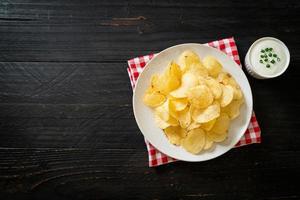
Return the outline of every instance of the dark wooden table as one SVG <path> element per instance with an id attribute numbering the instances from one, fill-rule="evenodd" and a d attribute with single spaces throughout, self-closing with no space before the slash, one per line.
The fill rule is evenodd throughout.
<path id="1" fill-rule="evenodd" d="M 0 0 L 0 198 L 4 200 L 11 199 L 193 199 L 300 199 L 299 181 L 300 159 L 299 81 L 300 71 L 300 1 L 231 1 L 221 0 L 177 2 L 173 1 L 145 0 L 133 2 L 129 1 L 21 0 Z M 146 148 L 142 136 L 134 120 L 131 101 L 132 93 L 126 70 L 126 60 L 136 56 L 160 51 L 172 45 L 189 42 L 202 43 L 230 36 L 235 37 L 242 61 L 249 46 L 258 38 L 265 36 L 277 37 L 286 43 L 291 53 L 291 63 L 286 73 L 278 78 L 270 80 L 256 80 L 249 77 L 254 97 L 254 107 L 262 129 L 262 143 L 232 150 L 219 158 L 204 163 L 192 163 L 180 162 L 156 168 L 148 168 Z"/>

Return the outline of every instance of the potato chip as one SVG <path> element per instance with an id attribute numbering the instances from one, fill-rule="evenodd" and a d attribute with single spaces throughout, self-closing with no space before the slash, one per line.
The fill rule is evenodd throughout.
<path id="1" fill-rule="evenodd" d="M 208 107 L 213 101 L 214 98 L 210 89 L 205 85 L 199 85 L 192 88 L 190 88 L 187 92 L 187 96 L 190 103 L 197 108 L 201 109 L 204 108 Z"/>
<path id="2" fill-rule="evenodd" d="M 154 74 L 151 76 L 150 83 L 150 88 L 154 90 L 155 91 L 159 91 L 159 87 L 158 89 L 159 83 L 158 84 L 160 77 L 158 74 Z"/>
<path id="3" fill-rule="evenodd" d="M 153 77 L 154 86 L 162 93 L 166 95 L 170 92 L 176 89 L 180 86 L 181 82 L 181 72 L 180 67 L 175 63 L 173 62 L 172 61 L 164 72 L 159 78 Z"/>
<path id="4" fill-rule="evenodd" d="M 183 110 L 178 112 L 178 118 L 177 118 L 181 127 L 183 128 L 187 128 L 190 124 L 191 122 L 191 118 L 190 109 L 191 108 L 187 107 Z"/>
<path id="5" fill-rule="evenodd" d="M 240 112 L 240 107 L 243 103 L 243 100 L 233 100 L 230 104 L 225 107 L 221 109 L 221 111 L 227 114 L 228 114 L 228 115 L 231 120 L 234 119 L 239 116 Z"/>
<path id="6" fill-rule="evenodd" d="M 159 128 L 164 129 L 172 125 L 170 125 L 170 124 L 163 120 L 155 113 L 154 115 L 154 119 L 156 124 Z"/>
<path id="7" fill-rule="evenodd" d="M 230 120 L 228 115 L 224 113 L 221 113 L 219 117 L 217 118 L 215 123 L 212 129 L 210 130 L 213 132 L 221 134 L 225 132 L 227 132 L 228 129 L 230 124 Z"/>
<path id="8" fill-rule="evenodd" d="M 171 143 L 175 145 L 179 145 L 181 144 L 181 140 L 187 136 L 187 131 L 179 126 L 171 126 L 164 129 L 164 131 L 168 139 Z"/>
<path id="9" fill-rule="evenodd" d="M 228 85 L 222 85 L 221 83 L 222 88 L 222 92 L 223 90 L 222 95 L 220 101 L 221 108 L 222 107 L 224 107 L 231 103 L 232 99 L 233 101 L 234 90 L 232 86 Z"/>
<path id="10" fill-rule="evenodd" d="M 178 126 L 179 125 L 179 121 L 175 118 L 172 116 L 170 116 L 168 121 L 166 122 L 169 124 L 171 125 L 169 126 Z"/>
<path id="11" fill-rule="evenodd" d="M 239 87 L 235 87 L 234 89 L 234 93 L 233 98 L 235 100 L 239 100 L 243 98 L 243 94 L 240 88 Z"/>
<path id="12" fill-rule="evenodd" d="M 209 139 L 208 135 L 207 137 L 207 132 L 205 135 L 206 139 L 205 140 L 205 144 L 203 148 L 205 150 L 207 150 L 211 148 L 213 144 L 213 141 Z"/>
<path id="13" fill-rule="evenodd" d="M 228 76 L 227 84 L 232 86 L 233 87 L 237 87 L 238 85 L 232 76 L 228 73 L 226 73 L 227 78 Z"/>
<path id="14" fill-rule="evenodd" d="M 220 84 L 215 79 L 211 78 L 207 78 L 205 79 L 204 79 L 207 86 L 209 87 L 213 94 L 215 99 L 219 99 L 221 97 L 222 93 L 222 88 Z"/>
<path id="15" fill-rule="evenodd" d="M 226 72 L 223 72 L 219 74 L 217 79 L 219 82 L 220 83 L 224 85 L 228 85 L 232 86 L 232 87 L 234 90 L 234 97 L 232 98 L 237 99 L 241 99 L 243 96 L 242 92 L 239 86 L 234 79 L 230 74 Z"/>
<path id="16" fill-rule="evenodd" d="M 199 109 L 192 107 L 192 116 L 193 120 L 199 123 L 203 123 L 208 122 L 218 117 L 219 117 L 220 113 L 220 107 L 219 103 L 216 102 L 204 109 Z"/>
<path id="17" fill-rule="evenodd" d="M 198 63 L 195 63 L 191 65 L 187 71 L 187 72 L 195 74 L 197 76 L 203 77 L 207 77 L 208 75 L 208 71 L 202 64 Z"/>
<path id="18" fill-rule="evenodd" d="M 213 141 L 216 142 L 221 142 L 225 140 L 227 136 L 228 132 L 228 129 L 230 124 L 230 120 L 227 114 L 223 113 L 222 113 L 219 118 L 217 118 L 216 122 L 213 128 L 208 132 L 207 133 L 208 138 Z"/>
<path id="19" fill-rule="evenodd" d="M 179 111 L 176 111 L 174 106 L 172 106 L 171 102 L 169 105 L 169 115 L 173 117 L 174 119 L 178 120 L 179 115 Z"/>
<path id="20" fill-rule="evenodd" d="M 159 117 L 164 123 L 160 122 L 157 118 L 157 123 L 161 125 L 160 126 L 164 127 L 167 126 L 178 126 L 179 124 L 178 120 L 170 114 L 169 104 L 169 100 L 166 100 L 162 105 L 155 108 L 155 115 Z"/>
<path id="21" fill-rule="evenodd" d="M 232 87 L 236 87 L 238 86 L 235 80 L 234 79 L 229 73 L 225 72 L 220 72 L 217 78 L 217 80 L 218 82 L 224 85 L 231 85 Z"/>
<path id="22" fill-rule="evenodd" d="M 199 83 L 198 78 L 195 74 L 191 73 L 186 73 L 182 75 L 182 77 L 181 86 L 177 89 L 171 92 L 170 95 L 176 98 L 183 98 L 187 97 L 187 92 L 190 88 L 195 86 Z"/>
<path id="23" fill-rule="evenodd" d="M 196 128 L 198 129 L 194 129 L 190 131 L 189 130 L 187 137 L 186 137 L 182 140 L 182 144 L 183 148 L 189 152 L 194 154 L 198 154 L 203 148 L 205 144 L 205 132 L 200 128 Z"/>
<path id="24" fill-rule="evenodd" d="M 194 121 L 193 120 L 187 128 L 187 131 L 189 131 L 193 129 L 199 128 L 201 125 L 201 124 Z"/>
<path id="25" fill-rule="evenodd" d="M 180 86 L 180 81 L 177 79 L 176 78 L 165 75 L 162 75 L 159 79 L 158 84 L 157 82 L 156 87 L 162 94 L 166 95 L 170 93 L 172 91 L 176 89 Z"/>
<path id="26" fill-rule="evenodd" d="M 216 121 L 216 119 L 214 119 L 208 122 L 204 123 L 201 124 L 201 128 L 206 131 L 210 131 L 213 127 Z"/>
<path id="27" fill-rule="evenodd" d="M 206 83 L 206 79 L 209 77 L 198 76 L 198 85 L 204 85 L 208 86 Z"/>
<path id="28" fill-rule="evenodd" d="M 151 91 L 153 92 L 145 93 L 143 100 L 144 104 L 151 107 L 155 107 L 159 106 L 165 102 L 166 98 L 164 95 L 156 91 Z"/>
<path id="29" fill-rule="evenodd" d="M 218 60 L 211 56 L 206 56 L 203 60 L 203 65 L 208 69 L 209 75 L 213 77 L 217 77 L 219 73 L 220 73 L 222 69 L 222 65 L 218 62 Z"/>
<path id="30" fill-rule="evenodd" d="M 180 80 L 182 75 L 182 72 L 179 65 L 178 66 L 175 62 L 171 62 L 169 65 L 169 72 L 168 72 L 170 76 L 174 76 L 178 79 Z"/>
<path id="31" fill-rule="evenodd" d="M 187 106 L 188 104 L 188 100 L 185 98 L 181 98 L 179 99 L 174 99 L 170 100 L 170 107 L 172 107 L 172 110 L 176 111 L 180 111 L 184 110 Z"/>
<path id="32" fill-rule="evenodd" d="M 170 117 L 169 110 L 169 100 L 166 100 L 162 105 L 155 108 L 155 112 L 157 116 L 158 115 L 162 120 L 166 122 L 168 121 Z"/>
<path id="33" fill-rule="evenodd" d="M 216 133 L 211 131 L 210 130 L 207 134 L 207 138 L 210 140 L 212 140 L 214 142 L 221 142 L 225 140 L 227 136 L 227 132 L 225 132 L 221 134 Z"/>
<path id="34" fill-rule="evenodd" d="M 184 72 L 188 71 L 191 65 L 193 64 L 197 64 L 201 63 L 200 59 L 198 55 L 192 51 L 191 51 L 187 50 L 189 51 L 184 51 L 179 57 L 178 62 L 181 68 L 182 72 Z"/>

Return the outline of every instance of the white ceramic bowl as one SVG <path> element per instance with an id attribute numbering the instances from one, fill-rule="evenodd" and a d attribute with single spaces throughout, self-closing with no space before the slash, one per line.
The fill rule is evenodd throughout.
<path id="1" fill-rule="evenodd" d="M 290 55 L 289 51 L 287 47 L 283 42 L 276 38 L 272 37 L 264 37 L 255 41 L 250 47 L 245 57 L 245 65 L 246 69 L 251 76 L 258 79 L 268 79 L 277 77 L 284 73 L 287 69 L 289 65 L 290 61 Z M 270 40 L 274 41 L 280 45 L 281 45 L 282 48 L 284 52 L 286 58 L 286 62 L 284 66 L 279 70 L 275 73 L 271 75 L 268 75 L 260 73 L 257 70 L 256 71 L 254 66 L 251 62 L 250 56 L 253 49 L 258 43 L 265 41 L 266 40 Z"/>
<path id="2" fill-rule="evenodd" d="M 252 92 L 248 81 L 244 73 L 241 69 L 232 59 L 222 52 L 214 48 L 199 44 L 192 43 L 188 44 L 183 44 L 174 46 L 164 50 L 155 57 L 148 63 L 139 77 L 133 94 L 133 108 L 136 121 L 145 138 L 156 148 L 163 153 L 179 160 L 190 161 L 205 161 L 219 156 L 230 150 L 239 140 L 243 135 L 247 128 L 252 114 Z M 208 55 L 216 57 L 223 66 L 224 70 L 231 74 L 239 84 L 244 94 L 245 102 L 241 108 L 239 117 L 232 121 L 229 130 L 228 138 L 223 142 L 215 144 L 215 147 L 208 151 L 204 151 L 197 155 L 193 155 L 182 148 L 171 144 L 167 139 L 162 130 L 155 125 L 153 110 L 145 105 L 142 100 L 146 89 L 149 85 L 151 75 L 157 73 L 162 73 L 170 61 L 178 59 L 178 56 L 185 50 L 191 50 L 197 53 L 202 58 Z"/>

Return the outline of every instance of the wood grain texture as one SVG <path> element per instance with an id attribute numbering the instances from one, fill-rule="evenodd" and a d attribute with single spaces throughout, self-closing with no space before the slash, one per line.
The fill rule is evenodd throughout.
<path id="1" fill-rule="evenodd" d="M 299 131 L 300 95 L 298 95 L 300 55 L 299 29 L 300 25 L 300 3 L 296 1 L 231 1 L 219 0 L 178 2 L 180 1 L 98 1 L 56 0 L 50 1 L 22 0 L 1 0 L 0 5 L 0 195 L 2 199 L 167 199 L 299 199 L 300 138 Z M 126 60 L 136 56 L 160 51 L 167 47 L 180 43 L 191 42 L 201 43 L 230 36 L 235 36 L 242 61 L 248 48 L 254 40 L 265 35 L 277 37 L 286 43 L 291 53 L 291 64 L 284 76 L 271 80 L 258 80 L 248 77 L 253 91 L 254 107 L 262 129 L 262 144 L 234 149 L 219 158 L 204 163 L 192 163 L 180 162 L 152 169 L 147 166 L 147 154 L 142 136 L 134 120 L 131 101 L 132 93 L 126 70 Z"/>
<path id="2" fill-rule="evenodd" d="M 80 1 L 32 2 L 3 2 L 0 8 L 0 18 L 1 22 L 0 37 L 2 41 L 0 59 L 4 61 L 62 61 L 66 62 L 81 61 L 91 62 L 108 61 L 123 61 L 134 56 L 146 54 L 152 52 L 156 52 L 173 45 L 186 42 L 204 42 L 230 36 L 235 36 L 241 49 L 245 49 L 256 39 L 262 36 L 269 35 L 281 38 L 295 51 L 300 52 L 296 47 L 299 43 L 298 39 L 291 36 L 299 32 L 298 7 L 296 1 L 261 1 L 257 2 L 219 1 L 214 1 L 203 3 L 194 2 L 181 4 L 177 2 L 169 1 L 164 2 L 158 1 L 120 2 L 110 5 L 110 2 L 89 1 L 85 2 Z"/>
<path id="3" fill-rule="evenodd" d="M 138 151 L 134 149 L 91 149 L 1 149 L 1 177 L 4 190 L 9 193 L 30 193 L 40 195 L 49 195 L 52 190 L 56 192 L 50 195 L 54 198 L 62 198 L 79 199 L 87 197 L 93 199 L 116 199 L 128 198 L 153 199 L 157 198 L 161 199 L 178 198 L 197 199 L 202 198 L 206 199 L 227 198 L 275 198 L 279 196 L 289 198 L 297 197 L 297 185 L 287 183 L 293 180 L 298 172 L 299 157 L 295 158 L 290 151 L 271 151 L 255 144 L 255 148 L 247 147 L 236 149 L 218 159 L 202 163 L 185 163 L 181 162 L 153 169 L 147 168 L 146 163 L 145 151 Z"/>

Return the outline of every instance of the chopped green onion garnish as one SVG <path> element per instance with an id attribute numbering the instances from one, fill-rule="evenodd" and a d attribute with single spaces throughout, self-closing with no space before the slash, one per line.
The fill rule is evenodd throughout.
<path id="1" fill-rule="evenodd" d="M 261 50 L 260 59 L 259 61 L 260 63 L 265 64 L 266 67 L 268 68 L 272 67 L 270 66 L 275 64 L 275 63 L 280 61 L 280 59 L 276 53 L 274 53 L 274 49 L 272 47 L 268 48 L 270 47 L 262 49 Z"/>

